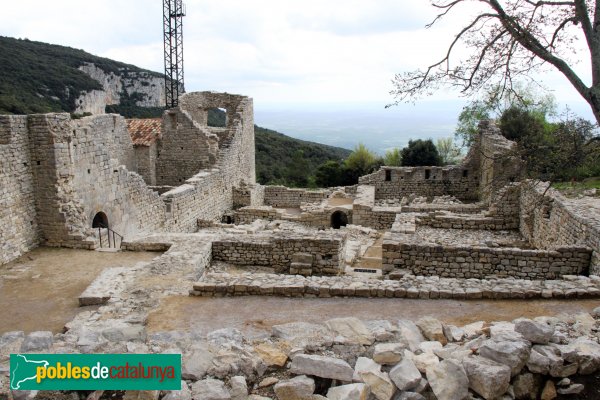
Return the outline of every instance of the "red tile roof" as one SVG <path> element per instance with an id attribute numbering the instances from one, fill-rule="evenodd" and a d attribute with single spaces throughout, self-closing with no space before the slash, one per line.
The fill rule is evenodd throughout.
<path id="1" fill-rule="evenodd" d="M 159 117 L 154 119 L 127 119 L 127 126 L 134 146 L 149 146 L 156 141 L 161 134 L 161 125 L 162 121 Z"/>

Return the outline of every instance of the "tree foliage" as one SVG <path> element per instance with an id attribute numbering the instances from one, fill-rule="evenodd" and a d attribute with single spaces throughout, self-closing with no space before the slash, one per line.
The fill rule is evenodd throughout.
<path id="1" fill-rule="evenodd" d="M 402 150 L 402 166 L 436 166 L 441 165 L 442 162 L 440 156 L 436 147 L 431 139 L 425 140 L 420 139 L 416 140 L 410 140 L 407 147 Z"/>
<path id="2" fill-rule="evenodd" d="M 456 138 L 461 140 L 463 146 L 470 146 L 473 142 L 477 135 L 479 122 L 486 119 L 495 119 L 500 118 L 507 109 L 514 108 L 524 110 L 536 115 L 541 119 L 545 119 L 556 114 L 556 103 L 553 94 L 543 94 L 532 85 L 525 85 L 521 83 L 517 83 L 513 87 L 512 91 L 506 91 L 501 95 L 502 88 L 495 87 L 484 93 L 481 97 L 474 100 L 464 107 L 458 118 L 458 122 L 455 132 Z"/>
<path id="3" fill-rule="evenodd" d="M 439 10 L 439 15 L 427 26 L 432 26 L 452 12 L 470 13 L 474 9 L 482 8 L 457 34 L 442 57 L 424 69 L 397 74 L 394 79 L 394 88 L 392 92 L 396 99 L 396 103 L 432 94 L 437 89 L 448 86 L 460 89 L 467 96 L 498 86 L 497 94 L 501 99 L 505 93 L 513 91 L 516 82 L 523 79 L 532 81 L 534 75 L 547 65 L 560 72 L 589 104 L 598 123 L 600 120 L 600 28 L 600 1 L 589 0 L 432 0 L 432 5 Z M 588 86 L 572 65 L 582 59 L 590 59 L 592 82 Z M 457 55 L 462 47 L 467 48 L 468 56 L 462 57 Z M 582 44 L 587 50 L 588 55 L 576 54 Z"/>
<path id="4" fill-rule="evenodd" d="M 441 160 L 442 165 L 450 165 L 457 164 L 462 158 L 462 154 L 461 150 L 454 142 L 452 136 L 447 138 L 441 138 L 437 139 L 436 143 L 436 147 Z"/>
<path id="5" fill-rule="evenodd" d="M 392 148 L 394 149 L 387 150 L 384 156 L 384 165 L 389 166 L 401 166 L 402 164 L 402 155 L 401 150 L 397 148 Z"/>

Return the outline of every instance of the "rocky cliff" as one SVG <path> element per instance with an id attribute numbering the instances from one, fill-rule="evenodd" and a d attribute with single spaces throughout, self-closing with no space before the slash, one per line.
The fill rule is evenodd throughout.
<path id="1" fill-rule="evenodd" d="M 136 106 L 143 107 L 162 107 L 165 102 L 165 83 L 164 79 L 161 75 L 145 71 L 132 71 L 123 67 L 116 73 L 112 71 L 106 71 L 92 63 L 85 63 L 77 69 L 88 75 L 102 86 L 103 90 L 94 90 L 86 92 L 79 97 L 76 101 L 76 113 L 82 113 L 103 114 L 107 105 L 116 105 L 121 104 L 123 98 L 134 100 Z"/>

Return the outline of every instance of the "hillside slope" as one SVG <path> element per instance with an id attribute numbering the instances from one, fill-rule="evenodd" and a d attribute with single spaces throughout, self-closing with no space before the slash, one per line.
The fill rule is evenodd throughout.
<path id="1" fill-rule="evenodd" d="M 85 109 L 118 113 L 128 118 L 160 117 L 164 110 L 163 103 L 164 75 L 105 58 L 95 56 L 84 51 L 62 46 L 0 36 L 0 114 L 23 114 L 57 112 L 85 112 Z M 350 151 L 343 149 L 295 139 L 275 131 L 255 126 L 257 180 L 263 184 L 281 184 L 294 185 L 293 173 L 298 174 L 298 164 L 307 177 L 313 175 L 319 165 L 329 160 L 340 160 L 346 158 Z M 209 124 L 221 127 L 225 122 L 224 114 L 210 113 Z"/>
<path id="2" fill-rule="evenodd" d="M 123 87 L 122 79 L 129 78 L 129 81 L 139 80 L 143 76 L 145 81 L 163 81 L 163 75 L 127 64 L 96 56 L 73 48 L 0 36 L 0 114 L 22 114 L 66 111 L 75 112 L 84 101 L 88 101 L 87 96 L 94 94 L 102 100 L 111 100 L 107 104 L 120 103 L 120 97 L 133 97 L 133 102 L 138 101 L 145 96 L 144 90 L 136 92 Z M 105 76 L 112 77 L 116 85 L 120 85 L 121 90 L 115 93 L 103 93 L 104 85 L 81 69 L 101 70 Z M 129 86 L 134 90 L 138 87 Z M 149 87 L 146 92 L 154 89 Z"/>

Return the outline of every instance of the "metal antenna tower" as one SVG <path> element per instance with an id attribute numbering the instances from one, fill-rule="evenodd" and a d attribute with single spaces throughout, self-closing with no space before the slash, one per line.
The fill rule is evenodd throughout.
<path id="1" fill-rule="evenodd" d="M 164 52 L 165 78 L 166 100 L 166 108 L 175 108 L 178 104 L 179 95 L 184 93 L 183 45 L 183 18 L 185 15 L 185 7 L 182 0 L 163 0 Z"/>

